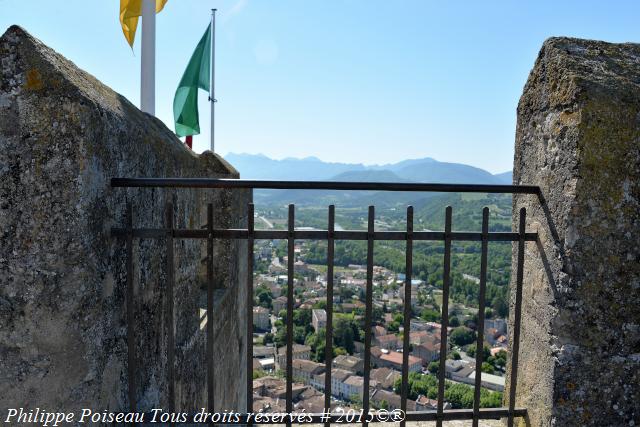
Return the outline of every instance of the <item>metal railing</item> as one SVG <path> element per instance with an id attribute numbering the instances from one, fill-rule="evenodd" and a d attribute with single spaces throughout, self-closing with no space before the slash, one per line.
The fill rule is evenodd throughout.
<path id="1" fill-rule="evenodd" d="M 112 229 L 112 236 L 124 237 L 126 241 L 128 376 L 128 395 L 131 412 L 136 411 L 136 371 L 133 285 L 132 242 L 134 238 L 166 238 L 167 293 L 173 295 L 174 267 L 174 239 L 207 239 L 207 245 L 207 386 L 209 412 L 214 408 L 214 380 L 213 351 L 214 343 L 213 304 L 213 240 L 218 239 L 247 239 L 247 346 L 246 353 L 247 385 L 247 412 L 253 409 L 253 281 L 254 241 L 262 239 L 282 239 L 288 242 L 286 329 L 286 412 L 293 412 L 292 385 L 294 282 L 294 241 L 299 240 L 327 240 L 327 266 L 325 360 L 325 409 L 329 411 L 331 394 L 333 296 L 334 286 L 334 250 L 336 240 L 359 240 L 367 242 L 365 305 L 364 381 L 362 405 L 365 415 L 370 411 L 370 384 L 372 327 L 374 241 L 406 241 L 406 264 L 404 294 L 404 331 L 410 331 L 413 244 L 417 241 L 439 241 L 444 242 L 440 347 L 438 382 L 437 411 L 431 412 L 407 411 L 410 342 L 408 333 L 404 332 L 401 381 L 401 409 L 406 413 L 405 421 L 435 421 L 439 427 L 446 420 L 472 420 L 475 427 L 479 420 L 507 417 L 509 427 L 514 424 L 514 418 L 526 416 L 526 409 L 515 407 L 522 297 L 523 270 L 525 241 L 536 241 L 537 233 L 525 232 L 526 212 L 523 207 L 519 213 L 518 232 L 489 232 L 489 208 L 483 208 L 481 232 L 452 232 L 452 207 L 445 208 L 445 231 L 413 231 L 413 208 L 409 206 L 406 213 L 406 231 L 378 231 L 374 230 L 375 206 L 369 206 L 367 231 L 335 230 L 335 206 L 328 206 L 328 230 L 295 230 L 295 205 L 288 205 L 288 230 L 256 230 L 254 224 L 254 204 L 248 204 L 247 229 L 213 228 L 213 204 L 207 206 L 207 225 L 201 229 L 175 229 L 172 203 L 166 203 L 165 228 L 134 228 L 131 206 L 127 206 L 126 227 Z M 473 409 L 445 409 L 445 372 L 449 319 L 448 307 L 451 267 L 451 241 L 481 242 L 481 260 L 476 348 L 476 368 Z M 513 318 L 513 341 L 511 345 L 511 369 L 508 408 L 480 408 L 481 368 L 483 360 L 484 322 L 488 242 L 517 242 L 516 291 Z M 420 192 L 456 192 L 501 193 L 541 195 L 537 186 L 450 184 L 307 181 L 270 181 L 196 178 L 112 178 L 111 187 L 255 189 L 353 190 Z M 169 326 L 167 357 L 169 411 L 174 412 L 174 330 Z M 307 420 L 329 424 L 337 419 L 336 415 L 310 414 Z M 172 326 L 174 315 L 173 298 L 166 298 L 167 323 Z M 251 424 L 250 420 L 242 417 L 239 422 Z"/>

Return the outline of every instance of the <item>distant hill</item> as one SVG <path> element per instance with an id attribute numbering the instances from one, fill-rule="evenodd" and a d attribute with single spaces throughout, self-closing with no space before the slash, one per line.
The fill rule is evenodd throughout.
<path id="1" fill-rule="evenodd" d="M 459 163 L 440 162 L 432 158 L 410 159 L 391 164 L 379 165 L 368 165 L 333 162 L 325 162 L 313 157 L 276 160 L 260 154 L 239 154 L 231 153 L 224 157 L 240 172 L 241 178 L 248 179 L 291 180 L 311 180 L 393 182 L 469 183 L 482 184 L 504 184 L 508 178 L 505 174 L 494 175 L 482 169 Z M 311 204 L 326 204 L 331 203 L 353 205 L 367 204 L 374 200 L 378 204 L 393 205 L 431 196 L 432 194 L 373 192 L 328 191 L 303 191 L 270 190 L 255 192 L 256 202 Z"/>
<path id="2" fill-rule="evenodd" d="M 275 160 L 261 154 L 240 154 L 230 153 L 225 157 L 240 173 L 242 178 L 251 179 L 294 180 L 363 180 L 401 182 L 399 181 L 416 182 L 467 183 L 490 184 L 502 183 L 504 179 L 501 174 L 495 176 L 485 170 L 464 164 L 440 162 L 431 158 L 411 159 L 392 164 L 378 165 L 369 165 L 333 162 L 325 162 L 313 157 L 299 159 L 295 158 L 287 158 L 280 160 Z"/>
<path id="3" fill-rule="evenodd" d="M 406 166 L 396 171 L 398 175 L 410 181 L 421 182 L 448 183 L 465 183 L 488 184 L 496 184 L 500 182 L 497 178 L 488 172 L 482 169 L 462 164 L 441 162 L 433 161 L 435 162 L 417 163 Z"/>
<path id="4" fill-rule="evenodd" d="M 508 171 L 503 173 L 497 174 L 493 176 L 497 178 L 504 184 L 512 185 L 513 181 L 513 175 L 512 171 Z"/>
<path id="5" fill-rule="evenodd" d="M 404 160 L 394 164 L 375 165 L 368 167 L 371 169 L 378 169 L 389 170 L 393 172 L 397 172 L 402 169 L 406 167 L 412 166 L 418 164 L 424 165 L 434 163 L 439 163 L 434 159 L 430 158 L 426 157 L 428 158 L 414 159 Z"/>
<path id="6" fill-rule="evenodd" d="M 344 172 L 331 178 L 332 181 L 339 181 L 356 182 L 360 181 L 365 182 L 408 182 L 408 180 L 402 178 L 395 173 L 389 170 L 365 170 L 361 171 L 354 171 Z"/>
<path id="7" fill-rule="evenodd" d="M 242 178 L 249 179 L 290 180 L 328 180 L 341 173 L 361 170 L 365 170 L 365 166 L 361 164 L 335 163 L 324 162 L 314 157 L 309 157 L 300 159 L 292 158 L 287 158 L 280 160 L 271 159 L 261 154 L 240 154 L 230 153 L 224 158 L 229 162 L 240 172 Z"/>

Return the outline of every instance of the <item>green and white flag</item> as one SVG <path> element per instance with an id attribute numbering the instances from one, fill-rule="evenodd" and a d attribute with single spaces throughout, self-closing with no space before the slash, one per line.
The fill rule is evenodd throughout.
<path id="1" fill-rule="evenodd" d="M 206 91 L 210 91 L 211 53 L 211 26 L 207 26 L 207 29 L 196 47 L 193 53 L 176 91 L 173 104 L 173 108 L 176 134 L 180 137 L 200 134 L 197 96 L 199 88 Z"/>

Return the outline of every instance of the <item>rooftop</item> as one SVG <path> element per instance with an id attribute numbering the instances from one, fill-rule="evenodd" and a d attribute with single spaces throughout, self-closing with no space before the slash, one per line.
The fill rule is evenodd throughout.
<path id="1" fill-rule="evenodd" d="M 349 355 L 339 355 L 334 358 L 334 364 L 345 366 L 354 367 L 363 361 L 362 360 L 361 358 Z"/>
<path id="2" fill-rule="evenodd" d="M 492 374 L 484 373 L 484 371 L 481 375 L 481 381 L 498 385 L 504 386 L 505 384 L 505 377 Z M 474 369 L 468 376 L 468 377 L 475 380 L 476 372 Z"/>
<path id="3" fill-rule="evenodd" d="M 292 363 L 293 368 L 299 370 L 306 372 L 313 375 L 316 375 L 324 371 L 324 365 L 320 363 L 314 362 L 310 360 L 294 359 Z"/>
<path id="4" fill-rule="evenodd" d="M 354 375 L 353 374 L 353 373 L 349 371 L 343 369 L 337 368 L 333 368 L 331 371 L 331 377 L 339 381 L 343 381 L 349 377 Z"/>
<path id="5" fill-rule="evenodd" d="M 438 341 L 437 343 L 432 341 L 427 341 L 423 343 L 415 346 L 414 345 L 414 349 L 417 347 L 422 347 L 432 352 L 436 352 L 440 350 L 440 344 Z"/>
<path id="6" fill-rule="evenodd" d="M 401 399 L 399 395 L 393 392 L 387 391 L 388 390 L 376 389 L 372 395 L 372 401 L 376 402 L 387 401 L 391 407 L 400 408 L 401 404 Z M 415 411 L 415 401 L 407 398 L 407 410 L 411 411 Z"/>
<path id="7" fill-rule="evenodd" d="M 380 359 L 399 365 L 403 364 L 403 354 L 395 351 L 390 351 L 387 353 L 381 353 Z M 409 355 L 408 358 L 409 366 L 421 363 L 421 359 L 414 356 Z"/>
<path id="8" fill-rule="evenodd" d="M 344 382 L 345 384 L 350 385 L 356 387 L 363 387 L 364 382 L 364 378 L 360 376 L 356 375 L 351 375 L 351 376 L 347 378 Z"/>
<path id="9" fill-rule="evenodd" d="M 401 373 L 393 369 L 386 367 L 378 368 L 370 370 L 370 378 L 378 383 L 384 388 L 389 388 L 393 386 L 397 378 L 401 378 Z"/>
<path id="10" fill-rule="evenodd" d="M 309 352 L 311 351 L 311 347 L 307 346 L 308 345 L 293 344 L 293 353 Z M 278 355 L 286 355 L 287 353 L 287 346 L 283 346 L 278 348 Z"/>

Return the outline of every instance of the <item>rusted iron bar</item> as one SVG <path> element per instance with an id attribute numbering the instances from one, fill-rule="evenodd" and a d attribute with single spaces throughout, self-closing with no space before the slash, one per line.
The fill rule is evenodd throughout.
<path id="1" fill-rule="evenodd" d="M 448 206 L 445 212 L 445 228 L 444 251 L 443 278 L 443 287 L 441 311 L 442 318 L 441 327 L 441 333 L 440 356 L 438 374 L 438 391 L 437 414 L 436 427 L 442 427 L 444 401 L 445 381 L 446 359 L 448 347 L 447 339 L 448 317 L 448 306 L 450 282 L 450 271 L 451 239 L 450 237 L 452 225 L 452 207 Z"/>
<path id="2" fill-rule="evenodd" d="M 401 395 L 401 410 L 407 412 L 408 384 L 409 358 L 410 348 L 410 320 L 412 311 L 411 306 L 412 291 L 411 293 L 412 273 L 413 231 L 413 207 L 409 206 L 407 210 L 406 229 L 407 227 L 406 238 L 406 252 L 405 281 L 403 315 L 403 357 L 402 372 Z M 403 419 L 400 424 L 403 427 L 406 425 Z"/>
<path id="3" fill-rule="evenodd" d="M 331 372 L 333 357 L 333 307 L 334 263 L 334 257 L 335 243 L 334 239 L 335 227 L 335 206 L 330 204 L 328 212 L 328 219 L 327 274 L 326 316 L 325 341 L 325 371 L 324 406 L 326 411 L 330 411 L 331 393 Z M 326 422 L 324 427 L 329 427 L 330 423 Z"/>
<path id="4" fill-rule="evenodd" d="M 483 208 L 482 225 L 482 232 L 483 238 L 481 246 L 481 257 L 479 295 L 478 323 L 477 328 L 476 357 L 475 383 L 474 394 L 474 416 L 472 424 L 473 427 L 478 427 L 478 423 L 480 412 L 480 401 L 481 381 L 484 345 L 485 302 L 487 267 L 488 243 L 488 233 L 489 207 Z"/>
<path id="5" fill-rule="evenodd" d="M 117 177 L 111 179 L 111 187 L 173 188 L 233 188 L 256 189 L 289 189 L 312 190 L 349 190 L 372 191 L 449 192 L 507 193 L 516 194 L 540 194 L 539 186 L 523 185 L 460 184 L 426 183 L 357 182 L 325 181 L 300 181 L 266 180 L 225 179 L 205 178 L 127 178 Z"/>
<path id="6" fill-rule="evenodd" d="M 526 214 L 526 210 L 524 207 L 520 209 L 519 226 L 519 230 L 520 238 L 518 244 L 517 262 L 516 285 L 513 330 L 513 339 L 511 349 L 511 364 L 509 398 L 509 404 L 508 427 L 513 427 L 515 414 L 513 411 L 515 407 L 515 403 L 517 380 L 518 368 L 519 346 L 521 323 L 522 290 L 523 284 L 525 241 Z"/>

